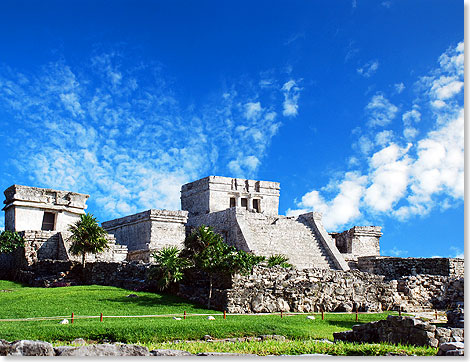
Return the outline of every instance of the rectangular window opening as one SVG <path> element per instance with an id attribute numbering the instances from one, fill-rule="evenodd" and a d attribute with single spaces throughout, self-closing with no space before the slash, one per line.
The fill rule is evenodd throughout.
<path id="1" fill-rule="evenodd" d="M 248 199 L 246 198 L 242 198 L 241 201 L 241 207 L 245 207 L 244 208 L 248 209 Z"/>
<path id="2" fill-rule="evenodd" d="M 260 213 L 260 200 L 258 199 L 253 199 L 253 209 L 258 213 Z"/>
<path id="3" fill-rule="evenodd" d="M 230 208 L 235 207 L 236 205 L 236 199 L 233 197 L 231 197 L 230 200 Z"/>
<path id="4" fill-rule="evenodd" d="M 55 213 L 45 212 L 44 213 L 41 230 L 47 231 L 51 231 L 54 230 L 55 218 Z"/>

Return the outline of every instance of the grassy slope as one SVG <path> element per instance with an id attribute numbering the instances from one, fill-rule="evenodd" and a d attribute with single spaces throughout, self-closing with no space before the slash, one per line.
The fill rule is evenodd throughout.
<path id="1" fill-rule="evenodd" d="M 109 340 L 130 343 L 141 343 L 149 346 L 171 340 L 197 340 L 208 334 L 216 338 L 254 336 L 265 334 L 280 334 L 297 341 L 286 343 L 258 343 L 239 344 L 238 348 L 255 353 L 265 354 L 269 351 L 279 351 L 284 350 L 293 352 L 301 350 L 308 354 L 318 349 L 316 344 L 305 345 L 309 339 L 332 339 L 333 332 L 348 330 L 356 323 L 354 314 L 327 314 L 323 322 L 318 314 L 315 321 L 306 319 L 305 315 L 287 316 L 228 316 L 225 321 L 221 316 L 214 321 L 210 321 L 201 316 L 192 316 L 179 321 L 170 317 L 158 318 L 106 318 L 106 315 L 138 315 L 159 314 L 192 313 L 221 313 L 216 311 L 211 311 L 173 296 L 142 292 L 132 292 L 120 288 L 100 286 L 85 286 L 58 288 L 33 288 L 6 281 L 0 281 L 0 319 L 57 316 L 69 316 L 73 311 L 76 317 L 74 324 L 60 325 L 58 320 L 11 322 L 0 322 L 0 338 L 11 341 L 18 339 L 38 339 L 52 342 L 70 341 L 78 337 L 95 341 Z M 385 318 L 386 314 L 359 315 L 362 323 Z M 98 315 L 104 313 L 105 318 L 103 323 L 97 319 L 80 319 L 80 315 Z M 217 344 L 216 348 L 233 349 L 233 345 Z M 129 293 L 137 294 L 138 298 L 126 298 Z M 195 343 L 191 348 L 197 348 Z"/>

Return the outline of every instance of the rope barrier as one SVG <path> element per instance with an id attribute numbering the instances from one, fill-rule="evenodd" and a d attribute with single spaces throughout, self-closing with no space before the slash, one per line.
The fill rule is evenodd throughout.
<path id="1" fill-rule="evenodd" d="M 312 315 L 323 315 L 327 313 L 318 313 L 288 312 L 264 313 L 228 313 L 224 311 L 224 313 L 187 313 L 184 310 L 184 313 L 149 315 L 125 315 L 121 316 L 103 315 L 104 314 L 89 316 L 84 316 L 73 314 L 73 320 L 82 319 L 88 319 L 99 318 L 102 322 L 103 317 L 110 318 L 159 318 L 182 317 L 186 318 L 191 316 L 195 317 L 200 316 L 220 316 L 224 317 L 231 316 L 282 316 L 280 317 L 291 315 L 293 316 L 298 315 L 303 315 L 307 316 Z M 9 322 L 32 321 L 41 321 L 54 320 L 71 319 L 70 315 L 65 316 L 35 317 L 12 319 L 14 318 L 0 319 L 0 322 Z M 379 314 L 379 312 L 355 312 L 328 312 L 327 314 L 371 314 Z"/>

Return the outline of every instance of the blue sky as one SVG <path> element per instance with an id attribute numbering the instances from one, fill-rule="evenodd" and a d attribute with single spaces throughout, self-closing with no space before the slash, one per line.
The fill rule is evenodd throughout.
<path id="1" fill-rule="evenodd" d="M 103 221 L 152 208 L 179 209 L 180 185 L 211 174 L 281 182 L 280 214 L 293 215 L 313 210 L 322 212 L 327 231 L 342 231 L 354 225 L 383 225 L 381 247 L 383 255 L 412 256 L 462 256 L 464 248 L 464 156 L 463 83 L 464 25 L 463 2 L 454 0 L 314 1 L 40 1 L 5 1 L 0 2 L 0 83 L 1 189 L 17 184 L 72 190 L 90 194 L 88 210 Z"/>

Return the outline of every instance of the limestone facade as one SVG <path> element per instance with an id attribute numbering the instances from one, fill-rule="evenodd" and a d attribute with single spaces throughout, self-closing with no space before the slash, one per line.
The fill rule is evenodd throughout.
<path id="1" fill-rule="evenodd" d="M 42 230 L 49 231 L 63 231 L 67 230 L 68 226 L 80 218 L 80 215 L 85 213 L 86 205 L 86 201 L 89 195 L 74 192 L 32 187 L 24 186 L 15 184 L 11 186 L 4 191 L 5 198 L 3 211 L 5 211 L 5 230 L 21 231 L 30 230 L 38 231 Z"/>
<path id="2" fill-rule="evenodd" d="M 79 256 L 70 255 L 69 250 L 71 245 L 69 227 L 79 219 L 87 207 L 86 202 L 90 195 L 67 191 L 25 186 L 15 184 L 4 191 L 5 197 L 4 203 L 5 219 L 5 229 L 19 232 L 26 241 L 25 247 L 9 255 L 2 255 L 0 262 L 4 265 L 15 267 L 34 264 L 41 260 L 81 260 Z M 108 235 L 108 249 L 98 255 L 86 255 L 86 261 L 124 261 L 127 257 L 127 246 L 117 245 L 114 235 Z"/>
<path id="3" fill-rule="evenodd" d="M 103 228 L 108 232 L 114 235 L 120 244 L 126 245 L 129 251 L 133 257 L 130 259 L 135 259 L 137 255 L 142 259 L 147 261 L 150 253 L 167 246 L 176 246 L 182 249 L 185 236 L 185 228 L 188 218 L 188 211 L 182 211 L 156 210 L 152 209 L 143 212 L 102 223 Z"/>
<path id="4" fill-rule="evenodd" d="M 181 208 L 189 212 L 190 217 L 207 214 L 224 210 L 234 207 L 242 207 L 251 212 L 261 213 L 265 215 L 274 216 L 278 214 L 280 184 L 276 182 L 249 180 L 217 176 L 208 176 L 208 177 L 183 185 L 181 191 Z"/>
<path id="5" fill-rule="evenodd" d="M 182 248 L 185 237 L 196 227 L 203 224 L 212 227 L 223 236 L 227 243 L 245 251 L 268 257 L 275 254 L 284 254 L 289 258 L 289 262 L 298 268 L 313 268 L 343 270 L 356 269 L 393 278 L 400 275 L 402 268 L 420 273 L 443 275 L 443 271 L 439 269 L 442 263 L 414 261 L 407 262 L 403 257 L 393 259 L 380 257 L 380 246 L 381 228 L 377 226 L 356 226 L 341 233 L 328 233 L 322 225 L 322 214 L 313 212 L 293 217 L 278 215 L 280 183 L 216 176 L 208 177 L 183 185 L 181 189 L 181 211 L 158 210 L 152 209 L 135 214 L 104 222 L 103 226 L 110 234 L 110 250 L 95 258 L 106 261 L 139 260 L 151 263 L 151 253 L 166 246 L 176 246 Z M 14 185 L 5 190 L 5 228 L 9 230 L 24 231 L 30 246 L 24 250 L 33 254 L 24 256 L 28 264 L 42 259 L 73 260 L 73 256 L 67 254 L 67 228 L 85 212 L 88 195 L 73 192 Z M 448 262 L 447 267 L 457 270 L 456 275 L 460 275 L 463 270 L 463 261 Z"/>

